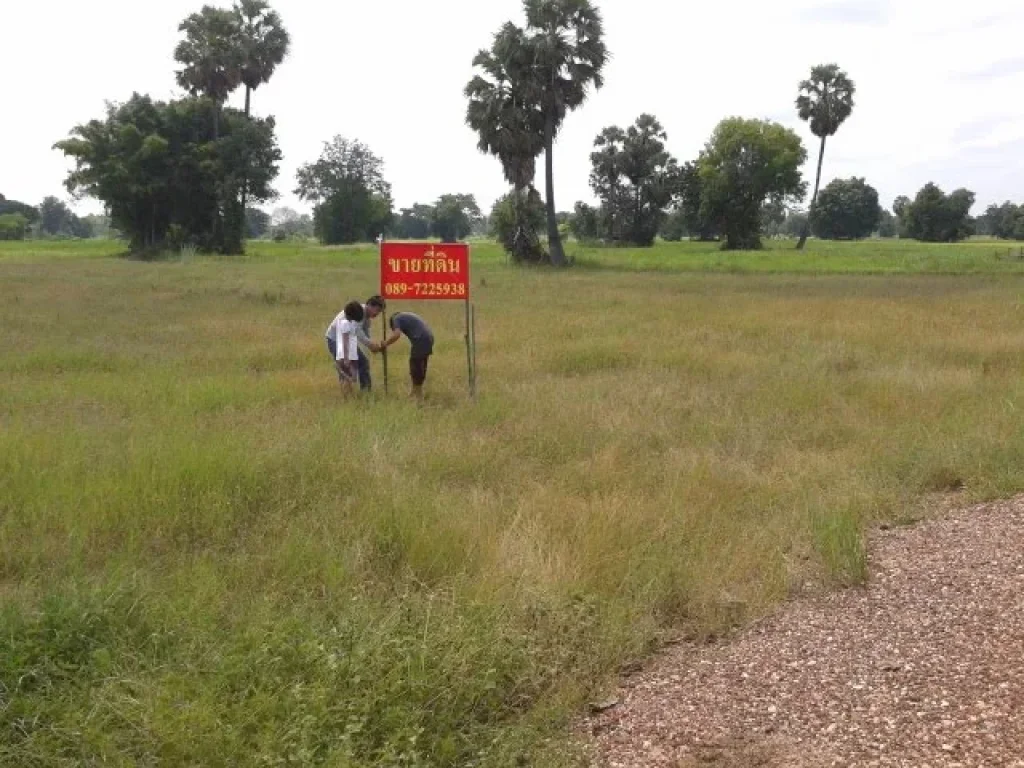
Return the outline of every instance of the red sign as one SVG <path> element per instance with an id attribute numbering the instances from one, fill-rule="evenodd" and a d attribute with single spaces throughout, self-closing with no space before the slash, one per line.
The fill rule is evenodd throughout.
<path id="1" fill-rule="evenodd" d="M 469 300 L 469 246 L 465 244 L 453 244 L 390 242 L 385 241 L 381 245 L 380 258 L 381 284 L 380 293 L 387 299 L 410 300 Z"/>

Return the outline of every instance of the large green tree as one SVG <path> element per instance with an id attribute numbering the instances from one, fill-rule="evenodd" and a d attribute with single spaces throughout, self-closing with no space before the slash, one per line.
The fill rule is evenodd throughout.
<path id="1" fill-rule="evenodd" d="M 812 133 L 820 139 L 820 145 L 815 184 L 809 211 L 812 217 L 819 190 L 824 156 L 827 138 L 835 135 L 839 128 L 852 113 L 854 105 L 855 84 L 835 63 L 812 67 L 810 78 L 801 82 L 799 86 L 800 92 L 796 101 L 799 117 L 809 122 Z M 798 251 L 804 248 L 808 232 L 803 231 L 797 245 Z"/>
<path id="2" fill-rule="evenodd" d="M 430 233 L 445 242 L 455 242 L 465 239 L 473 230 L 475 221 L 481 217 L 481 212 L 473 194 L 447 194 L 441 196 L 432 207 Z"/>
<path id="3" fill-rule="evenodd" d="M 1006 239 L 1024 240 L 1024 205 L 1017 205 L 1009 201 L 1007 201 L 1000 205 L 991 205 L 979 219 L 978 223 L 980 232 L 989 236 Z"/>
<path id="4" fill-rule="evenodd" d="M 398 239 L 415 240 L 424 240 L 431 236 L 432 223 L 434 219 L 434 206 L 416 203 L 410 208 L 402 208 L 393 220 L 389 232 L 391 236 Z"/>
<path id="5" fill-rule="evenodd" d="M 815 236 L 824 239 L 836 239 L 845 240 L 866 238 L 875 232 L 878 225 L 881 211 L 878 200 L 878 192 L 863 179 L 855 177 L 847 180 L 835 179 L 821 191 L 818 201 L 811 214 L 811 226 Z"/>
<path id="6" fill-rule="evenodd" d="M 128 237 L 134 250 L 157 249 L 181 240 L 212 251 L 224 248 L 218 221 L 220 209 L 233 200 L 248 159 L 253 199 L 266 200 L 274 196 L 271 184 L 277 173 L 281 155 L 276 143 L 273 119 L 248 120 L 237 110 L 218 110 L 209 99 L 187 99 L 165 103 L 135 93 L 125 104 L 109 104 L 105 118 L 74 127 L 69 138 L 55 145 L 76 162 L 64 185 L 74 197 L 91 196 L 105 203 L 113 226 Z"/>
<path id="7" fill-rule="evenodd" d="M 713 223 L 725 236 L 724 247 L 728 249 L 755 249 L 761 247 L 760 235 L 765 204 L 789 204 L 802 200 L 807 190 L 799 171 L 807 156 L 803 143 L 792 130 L 770 121 L 729 118 L 719 124 L 699 157 L 698 164 L 702 190 L 701 203 L 701 217 Z"/>
<path id="8" fill-rule="evenodd" d="M 929 182 L 918 193 L 914 200 L 905 211 L 908 237 L 927 242 L 957 242 L 973 234 L 974 228 L 970 213 L 975 201 L 974 193 L 965 189 L 958 189 L 947 195 L 934 183 Z"/>
<path id="9" fill-rule="evenodd" d="M 623 173 L 623 160 L 621 156 L 626 138 L 626 134 L 620 126 L 610 126 L 603 129 L 594 140 L 594 150 L 590 156 L 591 161 L 590 186 L 602 204 L 598 210 L 597 231 L 595 236 L 608 242 L 620 242 L 624 239 L 622 213 L 626 205 L 627 195 Z"/>
<path id="10" fill-rule="evenodd" d="M 540 97 L 544 123 L 544 139 L 546 178 L 546 204 L 548 239 L 551 259 L 555 265 L 564 265 L 566 261 L 557 223 L 553 173 L 553 150 L 555 138 L 568 112 L 574 111 L 584 103 L 591 88 L 600 89 L 603 85 L 602 71 L 609 56 L 603 38 L 603 24 L 600 12 L 589 0 L 524 0 L 527 23 L 527 43 L 532 50 L 535 66 L 533 74 L 537 81 L 529 93 Z"/>
<path id="11" fill-rule="evenodd" d="M 373 240 L 390 226 L 392 218 L 391 186 L 383 177 L 383 161 L 360 141 L 337 136 L 330 142 L 325 143 L 321 156 L 317 161 L 303 165 L 298 172 L 296 194 L 299 198 L 314 203 L 314 220 L 317 235 L 324 244 L 338 244 Z"/>
<path id="12" fill-rule="evenodd" d="M 40 216 L 40 222 L 39 229 L 43 234 L 53 236 L 64 234 L 82 236 L 83 228 L 79 222 L 78 218 L 64 202 L 53 196 L 47 196 L 39 206 Z"/>
<path id="13" fill-rule="evenodd" d="M 533 52 L 526 31 L 510 22 L 504 25 L 495 36 L 490 49 L 480 51 L 472 61 L 478 72 L 466 86 L 465 93 L 468 100 L 466 122 L 477 133 L 479 150 L 496 157 L 501 164 L 505 178 L 513 188 L 502 209 L 502 215 L 511 215 L 512 224 L 506 227 L 506 236 L 501 239 L 512 259 L 518 262 L 539 262 L 548 258 L 540 243 L 532 206 L 537 157 L 544 150 L 546 121 L 537 90 Z"/>
<path id="14" fill-rule="evenodd" d="M 690 237 L 703 241 L 710 241 L 716 239 L 719 233 L 714 222 L 709 216 L 702 204 L 703 198 L 703 184 L 698 163 L 690 161 L 683 164 L 679 170 L 677 190 L 677 210 L 680 220 L 680 227 L 686 231 Z"/>
<path id="15" fill-rule="evenodd" d="M 676 195 L 679 182 L 679 167 L 665 148 L 666 132 L 654 116 L 644 113 L 626 131 L 616 127 L 606 128 L 595 140 L 596 151 L 592 155 L 591 187 L 601 200 L 607 221 L 613 222 L 613 231 L 621 236 L 621 241 L 638 246 L 652 246 L 665 217 L 665 210 Z"/>

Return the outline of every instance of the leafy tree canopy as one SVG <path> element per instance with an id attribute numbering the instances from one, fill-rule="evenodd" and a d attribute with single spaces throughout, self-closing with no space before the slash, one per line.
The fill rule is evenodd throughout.
<path id="1" fill-rule="evenodd" d="M 432 208 L 431 225 L 431 234 L 445 242 L 454 242 L 465 239 L 473 230 L 475 222 L 481 218 L 481 211 L 473 195 L 459 194 L 447 194 L 441 196 Z"/>
<path id="2" fill-rule="evenodd" d="M 934 183 L 929 182 L 919 192 L 905 212 L 907 234 L 911 238 L 927 242 L 959 242 L 974 233 L 974 224 L 969 212 L 975 201 L 974 193 L 965 189 L 959 189 L 947 195 Z"/>
<path id="3" fill-rule="evenodd" d="M 93 236 L 91 221 L 87 219 L 83 219 L 74 214 L 68 206 L 57 198 L 52 196 L 47 196 L 39 206 L 40 216 L 40 224 L 39 229 L 42 234 L 50 236 L 66 236 L 82 238 L 89 238 Z"/>
<path id="4" fill-rule="evenodd" d="M 313 218 L 317 235 L 324 244 L 339 244 L 373 240 L 388 229 L 393 217 L 392 210 L 391 187 L 383 178 L 383 161 L 363 143 L 337 136 L 330 142 L 326 142 L 319 160 L 300 167 L 298 172 L 296 194 L 302 199 L 315 203 Z"/>
<path id="5" fill-rule="evenodd" d="M 1017 240 L 1024 240 L 1024 205 L 1017 205 L 1007 200 L 1001 205 L 991 205 L 978 220 L 979 232 L 993 237 Z"/>
<path id="6" fill-rule="evenodd" d="M 665 217 L 665 210 L 678 192 L 680 180 L 680 170 L 676 161 L 665 149 L 666 133 L 654 115 L 643 114 L 626 131 L 614 126 L 604 129 L 595 140 L 596 149 L 591 155 L 592 169 L 590 179 L 592 188 L 601 201 L 605 239 L 622 241 L 639 246 L 651 246 Z"/>
<path id="7" fill-rule="evenodd" d="M 818 238 L 848 240 L 869 237 L 875 231 L 879 221 L 880 211 L 877 191 L 861 178 L 836 179 L 822 190 L 811 216 L 812 231 Z"/>
<path id="8" fill-rule="evenodd" d="M 124 105 L 109 104 L 105 118 L 74 127 L 69 138 L 55 145 L 76 162 L 64 185 L 74 197 L 91 196 L 104 202 L 115 228 L 127 235 L 134 250 L 163 247 L 174 227 L 172 240 L 192 243 L 204 249 L 236 252 L 224 238 L 241 229 L 217 227 L 218 211 L 229 207 L 243 175 L 247 171 L 252 198 L 265 201 L 275 196 L 270 184 L 276 176 L 281 155 L 274 137 L 274 119 L 248 120 L 237 110 L 224 110 L 220 140 L 213 140 L 217 109 L 209 99 L 187 99 L 165 103 L 135 93 Z"/>
<path id="9" fill-rule="evenodd" d="M 808 156 L 801 140 L 793 131 L 775 122 L 738 118 L 728 118 L 720 123 L 699 157 L 698 164 L 701 187 L 701 217 L 713 223 L 725 236 L 724 248 L 745 249 L 759 248 L 763 209 L 766 204 L 800 202 L 806 193 L 806 184 L 802 179 L 800 169 Z"/>
<path id="10" fill-rule="evenodd" d="M 431 229 L 434 216 L 434 206 L 417 203 L 410 208 L 401 209 L 398 214 L 393 220 L 389 233 L 393 238 L 411 240 L 423 240 L 431 237 Z"/>

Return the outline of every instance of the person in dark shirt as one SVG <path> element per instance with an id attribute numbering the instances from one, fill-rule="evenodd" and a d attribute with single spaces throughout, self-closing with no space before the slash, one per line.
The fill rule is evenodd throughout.
<path id="1" fill-rule="evenodd" d="M 412 396 L 418 399 L 423 397 L 422 387 L 426 379 L 429 359 L 433 351 L 434 337 L 430 328 L 422 318 L 412 312 L 398 312 L 389 319 L 389 325 L 392 331 L 389 337 L 380 345 L 384 350 L 398 341 L 403 334 L 407 337 L 411 346 L 409 368 L 412 384 Z"/>

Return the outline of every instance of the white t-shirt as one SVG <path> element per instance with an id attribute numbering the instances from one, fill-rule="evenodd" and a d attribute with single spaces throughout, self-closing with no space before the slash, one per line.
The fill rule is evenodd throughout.
<path id="1" fill-rule="evenodd" d="M 343 310 L 336 317 L 326 331 L 326 338 L 336 341 L 336 360 L 346 359 L 346 350 L 342 349 L 343 334 L 348 334 L 348 340 L 347 361 L 358 361 L 358 348 L 357 331 L 359 323 L 348 320 Z"/>

